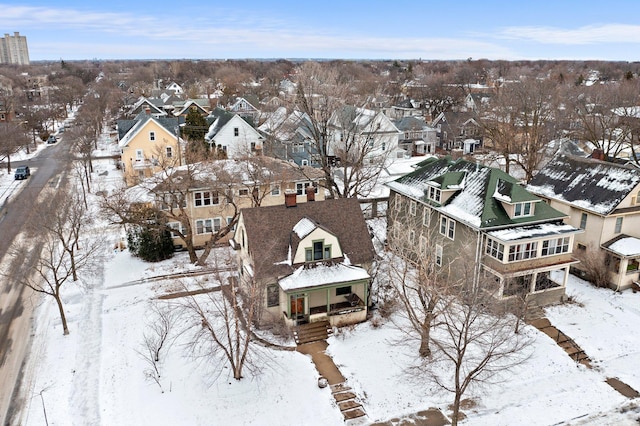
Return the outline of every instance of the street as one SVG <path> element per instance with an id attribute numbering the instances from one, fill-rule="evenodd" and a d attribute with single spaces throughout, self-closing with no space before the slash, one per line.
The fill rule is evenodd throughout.
<path id="1" fill-rule="evenodd" d="M 40 249 L 36 246 L 29 247 L 23 258 L 14 258 L 11 253 L 18 245 L 17 237 L 22 232 L 29 220 L 33 207 L 44 188 L 59 186 L 69 161 L 70 144 L 59 142 L 41 151 L 38 156 L 28 160 L 12 163 L 12 170 L 21 165 L 27 165 L 34 171 L 29 178 L 21 182 L 22 189 L 11 194 L 0 215 L 0 291 L 0 425 L 12 424 L 11 419 L 21 407 L 21 403 L 16 399 L 22 375 L 22 368 L 30 342 L 33 309 L 38 305 L 39 295 L 21 285 L 12 278 L 27 273 Z M 1 171 L 6 173 L 6 165 L 2 165 Z"/>

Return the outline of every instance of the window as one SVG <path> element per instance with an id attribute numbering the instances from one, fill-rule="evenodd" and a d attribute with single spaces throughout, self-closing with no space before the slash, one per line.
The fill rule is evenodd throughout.
<path id="1" fill-rule="evenodd" d="M 233 217 L 228 217 L 227 216 L 226 221 L 227 226 L 232 224 L 233 220 Z M 235 223 L 231 228 L 232 231 L 235 231 L 236 225 L 235 227 Z"/>
<path id="2" fill-rule="evenodd" d="M 401 207 L 402 201 L 401 197 L 399 194 L 395 194 L 394 199 L 394 209 L 397 211 L 399 211 Z"/>
<path id="3" fill-rule="evenodd" d="M 455 236 L 455 224 L 456 224 L 454 220 L 446 217 L 447 216 L 441 216 L 440 230 L 440 234 L 444 235 L 448 238 L 452 240 L 454 240 Z"/>
<path id="4" fill-rule="evenodd" d="M 312 248 L 307 248 L 305 251 L 305 261 L 309 262 L 314 261 L 322 260 L 331 258 L 331 245 L 324 245 L 324 241 L 314 241 Z"/>
<path id="5" fill-rule="evenodd" d="M 240 196 L 248 196 L 248 189 L 244 188 L 245 189 L 240 189 L 238 192 Z"/>
<path id="6" fill-rule="evenodd" d="M 200 219 L 196 220 L 196 234 L 200 234 L 199 235 L 203 234 L 212 233 L 213 229 L 213 220 L 211 219 Z"/>
<path id="7" fill-rule="evenodd" d="M 279 196 L 280 194 L 280 186 L 277 184 L 272 184 L 271 187 L 271 195 L 274 196 Z"/>
<path id="8" fill-rule="evenodd" d="M 528 216 L 532 215 L 532 203 L 530 202 L 522 202 L 524 203 L 519 203 L 515 204 L 514 213 L 514 217 L 519 217 Z"/>
<path id="9" fill-rule="evenodd" d="M 167 225 L 171 231 L 171 237 L 174 238 L 178 238 L 179 236 L 175 231 L 179 232 L 183 234 L 184 234 L 184 229 L 181 222 L 169 222 Z"/>
<path id="10" fill-rule="evenodd" d="M 171 146 L 167 146 L 166 149 L 166 157 L 168 158 L 172 158 L 173 154 L 173 150 Z"/>
<path id="11" fill-rule="evenodd" d="M 428 246 L 428 241 L 426 236 L 420 236 L 419 244 L 419 248 L 420 252 L 423 252 L 427 250 Z"/>
<path id="12" fill-rule="evenodd" d="M 255 142 L 251 142 L 250 145 L 250 147 L 251 151 L 255 151 L 256 149 L 256 144 Z"/>
<path id="13" fill-rule="evenodd" d="M 233 131 L 234 133 L 234 137 L 238 137 L 239 135 L 239 129 L 238 127 L 234 127 Z"/>
<path id="14" fill-rule="evenodd" d="M 153 140 L 154 142 L 156 138 L 155 136 L 155 132 L 151 131 L 150 133 L 149 131 L 149 140 L 153 142 Z"/>
<path id="15" fill-rule="evenodd" d="M 634 272 L 639 270 L 640 268 L 640 264 L 638 260 L 636 259 L 629 259 L 627 266 L 627 272 Z"/>
<path id="16" fill-rule="evenodd" d="M 621 233 L 622 224 L 623 222 L 623 218 L 621 217 L 617 217 L 619 218 L 616 218 L 615 228 L 614 232 L 617 233 Z"/>
<path id="17" fill-rule="evenodd" d="M 440 245 L 436 245 L 435 252 L 435 259 L 436 265 L 441 266 L 442 266 L 443 251 L 443 247 Z"/>
<path id="18" fill-rule="evenodd" d="M 221 228 L 221 218 L 214 218 L 213 221 L 213 231 L 215 232 L 219 232 Z"/>
<path id="19" fill-rule="evenodd" d="M 537 257 L 537 242 L 530 242 L 509 246 L 509 262 L 523 260 Z"/>
<path id="20" fill-rule="evenodd" d="M 411 200 L 410 203 L 410 213 L 412 216 L 416 216 L 417 208 L 417 202 L 413 200 Z"/>
<path id="21" fill-rule="evenodd" d="M 543 241 L 541 255 L 546 256 L 564 253 L 567 253 L 569 250 L 569 242 L 571 238 L 567 237 L 548 240 Z"/>
<path id="22" fill-rule="evenodd" d="M 427 227 L 430 225 L 431 209 L 424 207 L 423 212 L 423 226 Z"/>
<path id="23" fill-rule="evenodd" d="M 156 204 L 159 205 L 161 210 L 165 210 L 176 209 L 180 207 L 186 207 L 186 204 L 181 194 L 177 194 L 167 193 L 168 194 L 158 195 L 157 198 Z"/>
<path id="24" fill-rule="evenodd" d="M 415 232 L 414 230 L 410 230 L 409 235 L 409 240 L 408 238 L 409 244 L 414 245 L 415 243 Z"/>
<path id="25" fill-rule="evenodd" d="M 381 144 L 381 150 L 384 151 L 386 150 L 386 144 L 387 143 L 383 142 Z"/>
<path id="26" fill-rule="evenodd" d="M 587 218 L 587 213 L 582 213 L 581 216 L 580 225 L 580 229 L 586 230 Z"/>
<path id="27" fill-rule="evenodd" d="M 136 152 L 136 161 L 140 161 L 144 160 L 144 154 L 142 149 L 137 149 Z"/>
<path id="28" fill-rule="evenodd" d="M 272 284 L 267 286 L 267 307 L 275 307 L 279 306 L 279 294 L 278 285 L 274 284 Z"/>
<path id="29" fill-rule="evenodd" d="M 219 203 L 219 197 L 217 191 L 200 191 L 194 193 L 194 201 L 195 207 L 207 206 L 211 205 L 215 205 Z"/>
<path id="30" fill-rule="evenodd" d="M 299 182 L 297 183 L 296 184 L 296 193 L 297 195 L 301 195 L 305 194 L 305 189 L 310 186 L 314 186 L 314 191 L 317 195 L 318 191 L 317 182 Z"/>
<path id="31" fill-rule="evenodd" d="M 498 260 L 503 261 L 504 257 L 504 244 L 500 243 L 493 239 L 489 238 L 487 241 L 486 254 Z"/>
<path id="32" fill-rule="evenodd" d="M 351 286 L 346 286 L 344 287 L 340 287 L 336 288 L 336 296 L 343 295 L 348 295 L 352 293 L 352 291 Z"/>
<path id="33" fill-rule="evenodd" d="M 441 191 L 439 188 L 433 187 L 429 187 L 429 194 L 428 198 L 433 201 L 440 203 L 441 197 Z"/>

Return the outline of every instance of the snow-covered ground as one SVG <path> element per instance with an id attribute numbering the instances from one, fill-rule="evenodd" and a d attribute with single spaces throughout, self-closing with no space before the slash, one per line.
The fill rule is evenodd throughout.
<path id="1" fill-rule="evenodd" d="M 63 336 L 56 306 L 49 298 L 40 301 L 34 326 L 34 341 L 25 378 L 29 388 L 20 424 L 35 425 L 49 424 L 70 425 L 281 425 L 286 424 L 337 425 L 345 424 L 328 388 L 318 389 L 316 370 L 309 357 L 296 352 L 262 348 L 261 371 L 255 375 L 247 371 L 244 380 L 234 381 L 226 368 L 216 376 L 217 366 L 191 358 L 179 337 L 171 346 L 162 365 L 161 383 L 164 392 L 143 373 L 148 366 L 140 354 L 143 336 L 158 296 L 176 290 L 175 281 L 139 280 L 195 268 L 184 253 L 178 253 L 173 259 L 156 264 L 143 263 L 127 252 L 112 249 L 122 232 L 116 228 L 111 230 L 103 269 L 82 275 L 82 285 L 66 284 L 63 293 L 71 335 Z M 572 276 L 567 290 L 575 302 L 547 309 L 548 316 L 554 325 L 576 340 L 592 359 L 593 369 L 576 364 L 547 336 L 528 326 L 522 331 L 533 338 L 530 359 L 504 376 L 500 384 L 470 391 L 466 397 L 475 399 L 477 406 L 466 411 L 468 425 L 553 425 L 557 424 L 636 425 L 640 416 L 637 406 L 604 383 L 607 377 L 617 377 L 640 390 L 640 336 L 634 331 L 640 320 L 640 294 L 629 293 L 617 294 L 609 290 L 597 289 Z M 409 368 L 415 363 L 416 346 L 398 343 L 407 339 L 389 320 L 375 326 L 370 322 L 343 329 L 329 339 L 329 353 L 360 398 L 371 421 L 390 419 L 434 407 L 446 410 L 454 397 Z M 110 160 L 98 161 L 96 179 L 115 179 L 118 173 Z M 187 280 L 192 284 L 206 276 Z"/>

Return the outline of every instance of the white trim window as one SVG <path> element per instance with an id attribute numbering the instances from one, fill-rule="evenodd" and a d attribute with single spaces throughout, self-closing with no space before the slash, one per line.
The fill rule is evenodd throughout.
<path id="1" fill-rule="evenodd" d="M 623 217 L 620 217 L 616 218 L 614 233 L 619 234 L 617 233 L 621 233 L 623 221 Z"/>
<path id="2" fill-rule="evenodd" d="M 456 224 L 455 220 L 454 220 L 443 215 L 441 215 L 439 232 L 446 237 L 451 240 L 455 240 L 455 228 Z"/>
<path id="3" fill-rule="evenodd" d="M 181 222 L 168 222 L 167 225 L 171 231 L 171 237 L 174 238 L 179 238 L 181 237 L 174 232 L 175 231 L 179 232 L 182 234 L 186 233 L 184 227 Z"/>
<path id="4" fill-rule="evenodd" d="M 414 200 L 410 200 L 410 213 L 412 216 L 416 216 L 417 212 L 417 202 Z"/>
<path id="5" fill-rule="evenodd" d="M 421 235 L 419 239 L 419 250 L 421 253 L 425 252 L 428 248 L 429 246 L 427 237 L 423 235 Z"/>
<path id="6" fill-rule="evenodd" d="M 150 131 L 149 134 L 149 139 L 152 143 L 153 142 L 156 140 L 156 135 L 154 131 Z"/>
<path id="7" fill-rule="evenodd" d="M 167 158 L 172 158 L 173 156 L 173 147 L 171 146 L 167 146 L 166 145 L 165 154 Z"/>
<path id="8" fill-rule="evenodd" d="M 278 184 L 271 184 L 271 195 L 274 196 L 279 196 L 281 192 L 280 185 Z"/>
<path id="9" fill-rule="evenodd" d="M 143 161 L 144 159 L 144 151 L 141 149 L 136 149 L 135 153 L 136 155 L 136 161 Z"/>
<path id="10" fill-rule="evenodd" d="M 441 190 L 438 188 L 431 186 L 429 188 L 429 193 L 428 198 L 433 201 L 437 203 L 441 203 Z"/>
<path id="11" fill-rule="evenodd" d="M 196 220 L 195 225 L 196 223 L 196 234 L 200 235 L 205 234 L 209 234 L 213 232 L 213 219 L 208 218 L 210 219 L 200 219 Z"/>
<path id="12" fill-rule="evenodd" d="M 231 225 L 233 221 L 233 217 L 226 217 L 226 224 L 227 226 Z M 231 228 L 232 231 L 235 231 L 236 227 L 235 223 Z"/>
<path id="13" fill-rule="evenodd" d="M 547 256 L 565 253 L 569 252 L 570 241 L 570 237 L 564 237 L 562 238 L 552 239 L 548 240 L 544 240 L 542 243 L 541 256 Z"/>
<path id="14" fill-rule="evenodd" d="M 217 191 L 198 191 L 194 193 L 194 207 L 201 207 L 219 204 L 219 197 Z"/>
<path id="15" fill-rule="evenodd" d="M 531 202 L 524 202 L 520 203 L 516 203 L 514 206 L 514 217 L 524 217 L 533 215 L 533 203 Z"/>
<path id="16" fill-rule="evenodd" d="M 430 226 L 431 216 L 431 209 L 425 206 L 423 209 L 423 226 L 427 227 Z"/>
<path id="17" fill-rule="evenodd" d="M 503 262 L 504 258 L 504 244 L 500 243 L 492 238 L 488 238 L 486 248 L 486 254 Z"/>
<path id="18" fill-rule="evenodd" d="M 410 230 L 409 235 L 408 241 L 410 245 L 414 245 L 415 243 L 415 232 L 414 230 Z"/>
<path id="19" fill-rule="evenodd" d="M 314 193 L 318 194 L 318 186 L 316 182 L 297 182 L 296 185 L 296 194 L 299 195 L 304 195 L 307 187 L 313 186 L 314 188 Z"/>
<path id="20" fill-rule="evenodd" d="M 221 229 L 222 223 L 222 219 L 219 217 L 213 219 L 213 232 L 219 232 Z"/>
<path id="21" fill-rule="evenodd" d="M 443 248 L 441 245 L 437 244 L 436 243 L 435 250 L 435 262 L 437 266 L 442 266 L 443 260 Z"/>
<path id="22" fill-rule="evenodd" d="M 509 246 L 508 262 L 519 261 L 537 257 L 537 242 L 529 242 L 525 243 L 519 244 Z"/>
<path id="23" fill-rule="evenodd" d="M 396 211 L 400 211 L 402 203 L 402 198 L 400 194 L 396 193 L 394 197 L 394 210 Z"/>

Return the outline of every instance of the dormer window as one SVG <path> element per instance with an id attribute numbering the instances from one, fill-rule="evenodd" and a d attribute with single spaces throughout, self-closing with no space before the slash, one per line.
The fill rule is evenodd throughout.
<path id="1" fill-rule="evenodd" d="M 514 206 L 514 217 L 520 217 L 531 216 L 533 213 L 533 203 L 531 202 L 523 202 L 521 203 L 516 203 Z"/>
<path id="2" fill-rule="evenodd" d="M 310 262 L 314 261 L 318 261 L 331 258 L 331 245 L 325 245 L 323 240 L 318 241 L 314 241 L 312 248 L 305 248 L 305 261 Z"/>
<path id="3" fill-rule="evenodd" d="M 431 186 L 430 188 L 429 186 L 429 191 L 428 198 L 433 201 L 439 203 L 440 203 L 441 199 L 441 190 L 438 188 Z"/>

